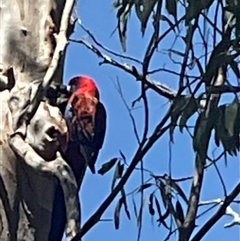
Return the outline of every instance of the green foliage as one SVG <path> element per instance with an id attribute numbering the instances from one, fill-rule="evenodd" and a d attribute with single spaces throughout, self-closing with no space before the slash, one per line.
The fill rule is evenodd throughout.
<path id="1" fill-rule="evenodd" d="M 184 214 L 183 209 L 181 204 L 177 199 L 175 210 L 175 215 L 178 221 L 179 222 L 181 223 L 179 224 L 183 224 L 184 222 Z"/>
<path id="2" fill-rule="evenodd" d="M 195 114 L 198 110 L 199 106 L 198 101 L 190 96 L 184 95 L 180 96 L 178 96 L 174 99 L 172 104 L 171 107 L 171 114 L 170 112 L 171 118 L 170 137 L 170 138 L 173 143 L 173 136 L 175 127 L 179 124 L 180 131 L 182 132 L 184 127 L 188 128 L 187 127 L 187 123 L 191 116 Z"/>
<path id="3" fill-rule="evenodd" d="M 116 163 L 118 159 L 119 158 L 114 158 L 109 161 L 103 164 L 102 166 L 98 171 L 99 174 L 103 175 L 109 171 Z"/>
<path id="4" fill-rule="evenodd" d="M 120 213 L 123 202 L 122 198 L 120 199 L 119 200 L 116 206 L 114 213 L 114 224 L 116 229 L 119 229 L 120 219 Z"/>
<path id="5" fill-rule="evenodd" d="M 113 3 L 113 7 L 116 8 L 118 8 L 117 15 L 118 22 L 117 29 L 118 27 L 118 32 L 123 51 L 126 51 L 126 47 L 127 29 L 127 23 L 129 19 L 132 6 L 133 6 L 134 2 L 133 0 L 117 0 L 117 1 Z"/>
<path id="6" fill-rule="evenodd" d="M 204 160 L 205 161 L 207 153 L 208 142 L 210 138 L 211 132 L 213 128 L 213 124 L 214 120 L 211 116 L 211 118 L 207 117 L 205 112 L 201 112 L 196 122 L 195 129 L 194 128 L 193 147 L 194 151 L 198 153 L 201 158 L 201 160 Z"/>
<path id="7" fill-rule="evenodd" d="M 122 176 L 124 169 L 124 164 L 121 164 L 121 163 L 120 159 L 117 164 L 115 169 L 113 178 L 112 185 L 111 189 L 113 190 L 114 187 L 117 180 L 118 178 L 119 180 Z"/>
<path id="8" fill-rule="evenodd" d="M 144 34 L 150 17 L 154 12 L 155 7 L 158 2 L 163 0 L 118 0 L 113 3 L 113 7 L 117 9 L 118 28 L 118 32 L 122 47 L 125 52 L 126 50 L 127 26 L 132 8 L 135 7 L 135 11 L 138 18 L 141 24 L 141 31 L 143 36 Z M 214 0 L 201 0 L 197 1 L 193 0 L 187 0 L 187 4 L 185 6 L 185 15 L 184 19 L 187 26 L 191 23 L 192 20 L 198 19 L 204 10 L 208 10 L 214 2 Z M 240 6 L 239 1 L 227 1 L 227 4 L 225 8 L 225 21 L 227 26 L 236 27 L 236 37 L 239 38 L 240 24 L 239 25 L 240 17 Z M 165 0 L 165 8 L 170 15 L 172 15 L 176 23 L 177 17 L 177 9 L 180 4 L 180 0 Z M 170 24 L 171 22 L 167 17 L 162 14 L 161 19 L 166 19 Z"/>
<path id="9" fill-rule="evenodd" d="M 141 185 L 138 190 L 138 192 L 142 192 L 143 190 L 148 188 L 152 186 L 152 184 L 151 183 L 148 183 Z"/>
<path id="10" fill-rule="evenodd" d="M 157 1 L 158 0 L 135 0 L 135 8 L 137 16 L 141 23 L 141 27 L 142 35 L 144 35 L 146 27 L 147 27 L 147 23 L 151 13 L 152 12 L 155 5 Z"/>
<path id="11" fill-rule="evenodd" d="M 240 40 L 240 2 L 237 0 L 226 0 L 225 13 L 224 15 L 225 19 L 225 25 L 229 26 L 231 28 L 235 28 L 235 35 L 236 39 Z"/>
<path id="12" fill-rule="evenodd" d="M 174 180 L 170 179 L 169 182 L 170 186 L 175 190 L 178 195 L 180 195 L 180 197 L 184 200 L 187 205 L 188 205 L 188 199 L 185 194 L 184 192 L 178 184 Z"/>
<path id="13" fill-rule="evenodd" d="M 217 115 L 216 116 L 216 121 L 214 126 L 215 132 L 215 142 L 217 146 L 219 146 L 221 142 L 222 144 L 225 152 L 229 153 L 228 154 L 237 156 L 237 151 L 239 151 L 239 147 L 240 121 L 240 104 L 235 101 L 228 105 L 221 105 L 216 111 Z"/>
<path id="14" fill-rule="evenodd" d="M 173 132 L 177 124 L 178 120 L 180 120 L 179 125 L 180 131 L 182 132 L 184 127 L 187 127 L 187 122 L 193 114 L 194 114 L 198 111 L 199 105 L 197 100 L 188 96 L 184 95 L 186 96 L 177 96 L 173 101 L 171 108 L 171 121 L 172 125 L 170 129 L 171 136 L 171 140 L 173 140 Z"/>
<path id="15" fill-rule="evenodd" d="M 156 183 L 159 190 L 163 205 L 165 209 L 164 215 L 163 213 L 158 200 L 154 194 L 155 202 L 155 204 L 159 217 L 158 219 L 159 225 L 163 223 L 164 227 L 168 229 L 168 226 L 165 221 L 169 216 L 169 215 L 173 215 L 178 225 L 182 224 L 184 221 L 184 214 L 182 206 L 179 200 L 178 199 L 174 208 L 173 202 L 174 198 L 179 196 L 185 201 L 186 205 L 190 204 L 184 192 L 178 183 L 165 174 L 163 177 L 155 177 Z M 154 208 L 152 198 L 153 200 L 152 193 L 149 198 L 150 199 L 151 199 L 150 205 L 151 203 L 151 207 L 149 207 L 149 213 L 151 209 L 151 215 L 155 215 L 155 210 Z"/>
<path id="16" fill-rule="evenodd" d="M 197 1 L 193 0 L 187 0 L 188 4 L 188 6 L 186 8 L 186 14 L 185 19 L 186 25 L 189 25 L 192 20 L 194 19 L 198 19 L 200 14 L 201 14 L 202 10 L 209 9 L 212 4 L 215 1 L 213 0 L 201 0 Z"/>
<path id="17" fill-rule="evenodd" d="M 165 219 L 169 216 L 169 212 L 167 210 L 164 215 L 163 213 L 162 215 L 161 207 L 157 197 L 156 197 L 154 192 L 150 194 L 149 199 L 149 214 L 152 216 L 154 216 L 156 213 L 158 216 L 157 222 L 159 222 L 159 227 L 162 223 L 168 230 L 168 227 L 165 221 Z"/>
<path id="18" fill-rule="evenodd" d="M 166 5 L 166 9 L 170 15 L 172 15 L 176 20 L 177 16 L 177 0 L 167 0 L 165 1 Z"/>
<path id="19" fill-rule="evenodd" d="M 239 145 L 240 123 L 240 105 L 238 100 L 234 100 L 234 102 L 230 104 L 225 104 L 215 108 L 207 117 L 205 112 L 201 112 L 198 117 L 195 126 L 193 136 L 193 149 L 203 157 L 206 156 L 207 150 L 207 145 L 203 144 L 209 142 L 210 135 L 206 135 L 206 133 L 210 133 L 214 128 L 215 132 L 215 143 L 219 147 L 221 142 L 226 153 L 237 156 L 237 151 L 239 151 Z M 198 102 L 194 99 L 190 99 L 186 97 L 180 97 L 175 99 L 172 105 L 171 118 L 172 125 L 170 129 L 171 139 L 173 141 L 173 131 L 179 120 L 180 130 L 182 131 L 184 126 L 186 126 L 188 120 L 192 115 L 198 111 Z"/>
<path id="20" fill-rule="evenodd" d="M 148 26 L 152 25 L 149 41 L 142 61 L 137 61 L 130 57 L 124 56 L 127 60 L 134 62 L 134 64 L 121 64 L 117 62 L 113 64 L 130 74 L 143 84 L 142 92 L 137 101 L 144 100 L 146 116 L 150 111 L 151 105 L 146 108 L 148 96 L 143 92 L 150 89 L 163 96 L 169 98 L 170 104 L 168 115 L 169 118 L 161 128 L 156 127 L 154 134 L 160 133 L 167 124 L 170 135 L 170 142 L 174 142 L 174 132 L 178 126 L 181 133 L 188 133 L 192 139 L 193 149 L 196 155 L 194 181 L 188 196 L 182 188 L 178 181 L 173 179 L 172 174 L 161 176 L 151 176 L 155 179 L 155 183 L 143 182 L 132 192 L 126 195 L 123 190 L 116 206 L 114 216 L 115 226 L 118 230 L 120 223 L 120 215 L 123 205 L 126 214 L 130 220 L 127 201 L 130 194 L 132 198 L 133 210 L 138 223 L 141 224 L 145 198 L 142 196 L 147 195 L 148 201 L 148 212 L 153 217 L 157 217 L 157 222 L 171 232 L 175 233 L 172 223 L 172 219 L 180 228 L 188 216 L 192 215 L 188 213 L 191 200 L 191 195 L 195 195 L 200 200 L 201 185 L 194 185 L 196 180 L 201 182 L 206 166 L 206 160 L 212 160 L 209 156 L 209 145 L 212 139 L 222 152 L 236 157 L 240 149 L 239 135 L 240 131 L 240 104 L 236 94 L 240 92 L 240 87 L 233 84 L 232 76 L 239 81 L 240 75 L 239 65 L 240 47 L 240 1 L 234 0 L 219 1 L 207 0 L 117 0 L 113 5 L 117 12 L 118 33 L 123 50 L 127 51 L 127 43 L 128 27 L 131 11 L 135 13 L 140 25 L 140 30 L 143 37 Z M 159 46 L 169 33 L 175 36 L 173 43 L 166 52 L 172 63 L 176 65 L 176 69 L 167 69 L 160 59 L 160 68 L 153 70 L 149 70 L 151 65 L 152 57 L 157 51 L 162 54 Z M 115 165 L 112 184 L 112 191 L 118 180 L 122 180 L 127 172 L 124 165 L 129 168 L 124 155 L 120 150 L 120 158 L 114 159 L 102 166 L 99 173 L 103 174 L 110 170 Z M 161 70 L 175 75 L 179 88 L 171 92 L 164 86 L 153 81 L 151 74 L 160 72 Z M 154 139 L 147 132 L 146 142 L 139 144 L 138 156 L 149 143 L 148 141 Z M 231 93 L 235 98 L 232 103 L 220 102 L 225 93 Z M 141 195 L 139 210 L 134 196 Z M 199 204 L 194 204 L 197 212 Z M 203 48 L 196 47 L 196 43 Z M 191 120 L 192 125 L 188 126 Z M 190 220 L 195 220 L 196 216 Z"/>
<path id="21" fill-rule="evenodd" d="M 132 7 L 134 6 L 135 7 L 135 11 L 138 18 L 141 23 L 141 31 L 143 36 L 150 16 L 155 6 L 158 1 L 156 0 L 127 0 L 123 1 L 117 0 L 117 1 L 113 3 L 113 7 L 118 9 L 117 13 L 118 25 L 117 24 L 118 32 L 123 51 L 126 51 L 127 28 L 127 23 L 128 23 Z"/>
<path id="22" fill-rule="evenodd" d="M 116 229 L 119 229 L 120 221 L 120 214 L 122 206 L 124 206 L 124 209 L 126 214 L 129 220 L 130 218 L 131 220 L 130 212 L 129 212 L 127 203 L 126 196 L 124 189 L 122 189 L 121 193 L 122 197 L 119 199 L 115 208 L 114 215 L 114 224 Z"/>
<path id="23" fill-rule="evenodd" d="M 153 206 L 153 203 L 154 193 L 150 193 L 152 194 L 149 196 L 149 211 L 150 215 L 154 216 L 153 215 L 155 214 L 155 210 Z M 161 214 L 161 211 L 160 212 Z"/>

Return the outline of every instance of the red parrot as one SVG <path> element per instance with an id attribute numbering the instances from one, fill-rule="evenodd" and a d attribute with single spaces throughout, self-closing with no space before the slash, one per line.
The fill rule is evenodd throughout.
<path id="1" fill-rule="evenodd" d="M 99 99 L 99 92 L 95 82 L 93 79 L 87 76 L 78 76 L 73 78 L 69 81 L 69 85 L 71 88 L 72 93 L 67 103 L 64 113 L 64 117 L 67 123 L 69 130 L 69 140 L 66 152 L 63 155 L 66 161 L 72 169 L 79 187 L 83 175 L 85 171 L 85 167 L 89 166 L 90 170 L 95 173 L 94 165 L 97 159 L 99 151 L 102 147 L 106 130 L 106 111 L 104 106 Z M 58 184 L 56 188 L 53 204 L 51 227 L 49 234 L 49 241 L 61 241 L 62 239 L 66 222 L 66 211 L 63 193 L 61 186 Z"/>
<path id="2" fill-rule="evenodd" d="M 69 138 L 70 138 L 67 150 L 65 154 L 65 158 L 66 160 L 72 168 L 78 184 L 80 180 L 85 166 L 89 166 L 90 170 L 95 173 L 95 166 L 99 151 L 102 147 L 106 130 L 106 111 L 104 106 L 99 99 L 99 91 L 94 80 L 88 76 L 78 76 L 73 78 L 69 82 L 69 86 L 71 87 L 72 93 L 69 99 L 65 110 L 64 117 L 67 122 L 69 129 Z"/>

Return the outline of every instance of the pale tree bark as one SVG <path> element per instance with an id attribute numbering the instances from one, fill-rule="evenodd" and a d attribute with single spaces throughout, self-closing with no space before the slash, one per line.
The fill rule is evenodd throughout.
<path id="1" fill-rule="evenodd" d="M 0 237 L 0 241 L 31 240 L 47 241 L 50 228 L 53 200 L 56 184 L 60 183 L 63 189 L 66 204 L 67 218 L 66 233 L 69 241 L 79 230 L 79 214 L 77 186 L 72 172 L 59 153 L 65 149 L 67 130 L 66 124 L 57 108 L 41 101 L 46 90 L 50 83 L 62 83 L 62 78 L 65 50 L 67 39 L 73 29 L 70 16 L 74 5 L 74 0 L 0 0 L 0 103 Z M 33 115 L 24 116 L 27 109 L 33 111 Z M 39 86 L 44 88 L 39 93 Z M 25 123 L 20 119 L 23 115 Z"/>

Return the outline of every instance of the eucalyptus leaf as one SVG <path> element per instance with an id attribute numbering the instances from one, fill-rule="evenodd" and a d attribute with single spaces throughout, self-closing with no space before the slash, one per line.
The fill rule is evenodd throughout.
<path id="1" fill-rule="evenodd" d="M 236 24 L 235 27 L 236 25 L 235 35 L 238 42 L 240 39 L 240 25 L 239 27 L 240 23 L 240 1 L 238 0 L 236 4 L 235 13 L 236 20 Z"/>
<path id="2" fill-rule="evenodd" d="M 119 229 L 120 221 L 120 213 L 123 202 L 123 200 L 124 199 L 120 198 L 115 208 L 114 215 L 114 224 L 116 229 Z"/>
<path id="3" fill-rule="evenodd" d="M 225 65 L 227 60 L 226 55 L 226 51 L 230 48 L 233 43 L 234 42 L 227 38 L 223 38 L 216 46 L 212 52 L 208 63 L 206 67 L 206 70 L 203 76 L 203 77 L 202 81 L 206 83 L 207 86 L 210 86 L 213 78 L 216 74 L 220 66 L 222 66 L 224 63 Z"/>
<path id="4" fill-rule="evenodd" d="M 183 209 L 181 204 L 177 199 L 176 206 L 176 215 L 181 224 L 185 223 L 184 222 L 184 214 Z"/>
<path id="5" fill-rule="evenodd" d="M 159 217 L 163 216 L 162 215 L 161 208 L 158 200 L 155 195 L 154 198 L 155 204 Z"/>
<path id="6" fill-rule="evenodd" d="M 162 200 L 165 207 L 166 208 L 168 208 L 168 202 L 169 200 L 167 195 L 165 191 L 165 185 L 162 180 L 159 179 L 158 181 L 159 183 L 159 187 Z"/>
<path id="7" fill-rule="evenodd" d="M 121 190 L 123 205 L 124 205 L 124 209 L 127 216 L 130 221 L 131 217 L 131 216 L 128 208 L 126 196 L 124 189 Z"/>
<path id="8" fill-rule="evenodd" d="M 170 112 L 171 120 L 170 135 L 170 139 L 172 143 L 173 141 L 173 135 L 175 127 L 177 124 L 177 122 L 182 113 L 188 102 L 187 102 L 189 97 L 183 96 L 177 96 L 173 101 L 171 107 L 171 114 Z"/>
<path id="9" fill-rule="evenodd" d="M 216 121 L 214 126 L 215 130 L 215 141 L 218 146 L 219 146 L 220 141 L 222 144 L 225 152 L 226 152 L 231 155 L 237 155 L 237 150 L 239 150 L 239 116 L 240 118 L 239 109 L 239 103 L 235 102 L 231 103 L 233 104 L 219 106 L 218 111 L 218 118 L 216 118 Z"/>
<path id="10" fill-rule="evenodd" d="M 173 16 L 175 20 L 176 18 L 177 20 L 177 0 L 167 0 L 165 1 L 166 5 L 166 8 L 169 14 Z"/>
<path id="11" fill-rule="evenodd" d="M 111 169 L 116 163 L 118 159 L 119 158 L 114 158 L 112 159 L 108 162 L 104 163 L 100 169 L 98 171 L 99 174 L 103 175 Z"/>
<path id="12" fill-rule="evenodd" d="M 137 208 L 136 203 L 134 197 L 134 195 L 132 195 L 133 211 L 134 210 L 135 217 L 136 219 L 138 215 L 137 214 Z"/>
<path id="13" fill-rule="evenodd" d="M 186 127 L 187 123 L 187 122 L 192 115 L 196 113 L 198 109 L 198 105 L 197 100 L 196 100 L 192 98 L 190 99 L 189 99 L 188 103 L 185 108 L 180 118 L 179 127 L 181 132 L 182 132 L 184 127 Z"/>
<path id="14" fill-rule="evenodd" d="M 188 5 L 186 11 L 186 18 L 185 16 L 186 25 L 189 25 L 192 20 L 198 18 L 203 9 L 209 9 L 212 4 L 213 4 L 214 0 L 197 0 L 199 1 L 193 0 L 188 0 Z"/>
<path id="15" fill-rule="evenodd" d="M 205 164 L 208 146 L 209 141 L 211 136 L 211 132 L 214 127 L 215 117 L 213 116 L 213 112 L 209 114 L 211 116 L 205 117 L 205 112 L 201 112 L 196 122 L 194 131 L 193 144 L 193 148 L 198 154 L 200 158 L 199 160 L 201 160 Z"/>
<path id="16" fill-rule="evenodd" d="M 239 122 L 240 118 L 240 103 L 238 103 L 238 111 L 237 116 L 235 122 L 235 134 L 239 135 L 238 136 L 239 138 L 240 132 L 240 120 Z M 238 146 L 239 147 L 240 149 L 240 146 Z"/>
<path id="17" fill-rule="evenodd" d="M 236 102 L 231 103 L 230 105 L 226 106 L 224 114 L 224 119 L 225 117 L 224 121 L 226 130 L 227 130 L 229 135 L 232 136 L 234 135 L 234 127 L 238 112 L 238 103 Z M 238 121 L 240 121 L 239 119 Z"/>
<path id="18" fill-rule="evenodd" d="M 126 162 L 126 158 L 124 154 L 123 154 L 121 150 L 119 150 L 121 156 L 124 162 Z"/>
<path id="19" fill-rule="evenodd" d="M 171 179 L 170 180 L 170 184 L 172 188 L 176 190 L 176 191 L 186 203 L 188 206 L 188 202 L 189 203 L 187 198 L 185 194 L 179 185 Z"/>
<path id="20" fill-rule="evenodd" d="M 151 12 L 153 12 L 154 7 L 157 0 L 135 0 L 135 8 L 137 16 L 141 23 L 141 29 L 142 35 L 144 35 L 148 20 L 150 16 Z"/>
<path id="21" fill-rule="evenodd" d="M 238 109 L 237 116 L 235 120 L 235 123 L 234 132 L 236 135 L 237 133 L 240 138 L 240 120 L 239 122 L 240 118 L 240 101 L 238 104 Z"/>
<path id="22" fill-rule="evenodd" d="M 122 162 L 119 160 L 116 166 L 113 178 L 111 189 L 113 190 L 114 187 L 117 180 L 117 179 L 121 178 L 123 173 L 124 167 L 124 165 L 120 163 Z"/>
<path id="23" fill-rule="evenodd" d="M 144 197 L 143 202 L 142 201 L 140 206 L 138 215 L 137 220 L 137 225 L 139 228 L 142 223 L 143 211 L 143 209 L 145 204 L 146 198 L 145 199 Z"/>
<path id="24" fill-rule="evenodd" d="M 149 212 L 151 216 L 152 214 L 152 217 L 155 213 L 155 211 L 153 207 L 153 201 L 154 193 L 151 193 L 149 197 Z"/>
<path id="25" fill-rule="evenodd" d="M 230 150 L 229 141 L 229 135 L 227 129 L 226 131 L 225 122 L 225 111 L 226 105 L 223 105 L 218 108 L 218 115 L 219 115 L 217 119 L 216 118 L 215 127 L 215 142 L 221 142 L 223 146 L 224 150 L 228 152 Z"/>
<path id="26" fill-rule="evenodd" d="M 221 137 L 222 135 L 222 131 L 224 131 L 224 124 L 222 121 L 223 120 L 223 116 L 221 111 L 222 110 L 218 109 L 215 111 L 219 114 L 216 115 L 216 120 L 214 124 L 215 133 L 214 137 L 215 143 L 219 148 L 220 145 Z M 223 133 L 224 134 L 226 132 Z"/>
<path id="27" fill-rule="evenodd" d="M 150 183 L 146 183 L 142 185 L 141 185 L 138 190 L 138 192 L 142 192 L 143 190 L 148 188 L 152 186 L 154 184 Z"/>
<path id="28" fill-rule="evenodd" d="M 126 47 L 127 29 L 127 24 L 130 16 L 130 12 L 133 5 L 133 3 L 131 2 L 126 4 L 125 4 L 120 7 L 117 13 L 118 23 L 118 30 L 119 36 L 123 51 L 126 52 Z"/>

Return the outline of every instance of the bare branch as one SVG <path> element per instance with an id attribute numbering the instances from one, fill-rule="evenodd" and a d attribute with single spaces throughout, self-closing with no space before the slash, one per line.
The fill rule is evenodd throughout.
<path id="1" fill-rule="evenodd" d="M 231 227 L 235 225 L 240 225 L 240 214 L 234 211 L 233 210 L 229 205 L 226 209 L 225 214 L 228 215 L 232 216 L 233 218 L 232 222 L 229 223 L 224 225 L 225 228 L 227 228 Z"/>
<path id="2" fill-rule="evenodd" d="M 76 42 L 82 44 L 94 53 L 99 57 L 103 59 L 103 62 L 100 64 L 109 64 L 119 68 L 132 75 L 138 80 L 144 81 L 144 82 L 147 86 L 155 91 L 162 96 L 168 98 L 168 99 L 172 99 L 176 96 L 176 91 L 173 90 L 164 84 L 151 80 L 146 76 L 145 80 L 142 74 L 138 72 L 138 71 L 135 66 L 131 65 L 125 63 L 123 64 L 113 59 L 107 55 L 103 53 L 97 48 L 93 45 L 82 39 L 79 40 L 74 40 L 74 42 Z M 71 40 L 69 41 L 73 41 L 73 40 Z"/>
<path id="3" fill-rule="evenodd" d="M 227 228 L 231 227 L 235 225 L 240 225 L 240 216 L 237 212 L 233 211 L 233 209 L 229 206 L 227 206 L 225 213 L 225 215 L 228 215 L 233 217 L 233 218 L 232 222 L 229 223 L 224 225 L 225 228 Z M 203 202 L 199 203 L 199 206 L 214 204 L 218 204 L 222 205 L 223 204 L 223 200 L 219 198 L 217 199 L 206 201 L 201 201 Z"/>
<path id="4" fill-rule="evenodd" d="M 204 236 L 213 226 L 226 212 L 227 208 L 231 203 L 237 196 L 240 192 L 240 182 L 233 190 L 224 200 L 221 205 L 221 206 L 215 214 L 206 222 L 194 236 L 191 240 L 192 241 L 201 241 Z M 229 212 L 229 209 L 228 210 Z"/>
<path id="5" fill-rule="evenodd" d="M 101 48 L 105 51 L 108 52 L 108 53 L 121 58 L 136 62 L 137 63 L 142 65 L 142 62 L 137 59 L 136 59 L 132 57 L 123 55 L 113 51 L 109 49 L 104 46 L 98 41 L 97 40 L 93 34 L 86 28 L 85 28 L 81 22 L 82 21 L 78 21 L 78 22 L 81 27 L 90 37 L 97 46 Z M 73 42 L 79 42 L 76 40 L 70 40 Z"/>
<path id="6" fill-rule="evenodd" d="M 116 186 L 95 212 L 86 222 L 83 226 L 80 233 L 78 233 L 74 239 L 71 241 L 77 241 L 87 233 L 100 219 L 102 215 L 112 202 L 113 200 L 122 189 L 122 188 L 125 184 L 137 165 L 151 148 L 154 144 L 168 129 L 170 125 L 164 126 L 169 118 L 169 113 L 166 114 L 166 115 L 158 125 L 146 144 L 144 146 L 140 145 L 139 146 L 131 162 L 131 163 L 123 176 L 119 182 Z"/>
<path id="7" fill-rule="evenodd" d="M 127 103 L 124 97 L 120 83 L 119 78 L 117 78 L 117 85 L 116 87 L 125 106 L 129 114 L 129 116 L 131 120 L 133 128 L 134 133 L 138 143 L 140 145 L 141 142 L 140 139 L 136 124 L 136 121 L 132 113 L 132 108 L 131 110 Z"/>
<path id="8" fill-rule="evenodd" d="M 160 22 L 162 7 L 162 1 L 159 1 L 157 5 L 157 9 L 156 13 L 154 17 L 153 23 L 154 29 L 152 36 L 150 40 L 147 48 L 146 51 L 143 62 L 143 74 L 144 76 L 147 74 L 150 61 L 160 42 L 159 40 L 160 28 Z"/>

